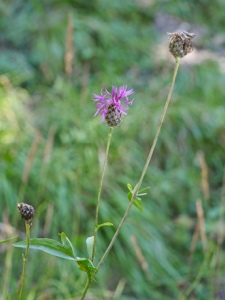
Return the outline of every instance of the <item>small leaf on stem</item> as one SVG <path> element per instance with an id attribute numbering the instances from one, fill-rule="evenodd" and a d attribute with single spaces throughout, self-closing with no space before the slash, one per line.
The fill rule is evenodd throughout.
<path id="1" fill-rule="evenodd" d="M 102 223 L 96 226 L 95 230 L 97 233 L 97 231 L 100 227 L 109 226 L 114 226 L 113 223 L 109 222 L 104 222 L 106 223 Z"/>
<path id="2" fill-rule="evenodd" d="M 142 202 L 141 196 L 143 196 L 147 194 L 148 193 L 139 193 L 145 191 L 147 189 L 149 189 L 149 187 L 145 187 L 147 188 L 144 188 L 138 191 L 135 198 L 133 202 L 133 205 L 138 208 L 139 211 L 142 212 L 143 203 Z M 132 185 L 128 183 L 127 186 L 129 190 L 128 195 L 128 200 L 131 201 L 133 197 L 134 191 L 136 189 L 133 189 Z"/>
<path id="3" fill-rule="evenodd" d="M 89 279 L 91 279 L 93 275 L 94 272 L 97 271 L 97 267 L 96 269 L 93 264 L 89 259 L 85 258 L 76 258 L 76 261 L 79 266 L 79 269 L 84 272 L 86 272 Z"/>
<path id="4" fill-rule="evenodd" d="M 88 237 L 86 240 L 87 251 L 90 259 L 92 256 L 93 248 L 94 240 L 94 236 L 90 236 L 92 237 Z"/>

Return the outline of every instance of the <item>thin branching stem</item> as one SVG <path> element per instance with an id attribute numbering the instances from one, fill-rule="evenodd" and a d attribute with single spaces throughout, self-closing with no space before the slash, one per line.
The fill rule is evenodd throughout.
<path id="1" fill-rule="evenodd" d="M 105 155 L 103 167 L 100 181 L 98 193 L 96 209 L 95 220 L 94 237 L 93 247 L 92 254 L 92 263 L 94 260 L 96 248 L 97 232 L 97 230 L 96 229 L 98 225 L 99 210 L 101 194 L 103 182 L 108 157 L 109 149 L 110 147 L 113 130 L 114 129 L 110 127 L 109 131 L 108 136 L 107 146 Z"/>
<path id="2" fill-rule="evenodd" d="M 172 81 L 170 88 L 164 108 L 161 116 L 157 130 L 151 147 L 145 164 L 139 180 L 134 189 L 133 193 L 132 198 L 116 231 L 110 243 L 98 264 L 97 267 L 98 270 L 108 255 L 120 231 L 126 219 L 131 208 L 136 197 L 143 180 L 150 162 L 157 142 L 163 122 L 170 102 L 178 70 L 179 66 L 180 58 L 176 58 L 176 61 L 173 74 Z M 85 295 L 83 292 L 83 298 L 81 298 L 81 300 L 83 299 L 87 292 L 90 284 L 91 284 L 92 280 L 90 280 L 88 284 L 89 285 L 85 287 L 86 290 Z"/>
<path id="3" fill-rule="evenodd" d="M 25 227 L 26 225 L 26 248 L 25 255 L 23 257 L 23 268 L 21 278 L 20 285 L 19 300 L 21 300 L 24 298 L 22 297 L 24 285 L 25 279 L 25 275 L 27 262 L 29 250 L 30 238 L 30 225 L 31 227 L 30 223 L 26 222 Z"/>
<path id="4" fill-rule="evenodd" d="M 134 194 L 133 192 L 132 198 L 118 227 L 109 245 L 98 264 L 97 269 L 99 269 L 99 268 L 104 261 L 111 249 L 123 225 L 126 219 L 135 199 L 143 180 L 150 162 L 157 142 L 161 128 L 162 125 L 169 105 L 173 90 L 175 81 L 176 78 L 179 65 L 179 58 L 177 58 L 176 61 L 173 74 L 172 81 L 168 95 L 162 114 L 159 123 L 153 142 L 151 147 L 145 164 L 142 173 L 138 182 L 134 189 Z"/>

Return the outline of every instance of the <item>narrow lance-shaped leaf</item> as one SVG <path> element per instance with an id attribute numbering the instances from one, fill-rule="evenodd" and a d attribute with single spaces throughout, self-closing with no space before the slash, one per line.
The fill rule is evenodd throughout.
<path id="1" fill-rule="evenodd" d="M 1 244 L 9 242 L 18 237 L 19 236 L 13 236 L 15 237 L 11 237 L 11 238 L 0 241 L 0 245 Z"/>
<path id="2" fill-rule="evenodd" d="M 93 276 L 93 272 L 98 270 L 94 267 L 94 266 L 90 259 L 84 258 L 75 257 L 74 250 L 71 242 L 67 236 L 66 237 L 65 233 L 60 233 L 62 243 L 60 243 L 54 240 L 45 238 L 40 238 L 32 239 L 31 238 L 29 248 L 39 250 L 45 252 L 54 256 L 69 260 L 73 260 L 76 261 L 81 271 L 86 272 L 89 279 Z M 15 244 L 13 245 L 16 247 L 22 248 L 26 248 L 26 241 L 22 241 Z"/>
<path id="3" fill-rule="evenodd" d="M 138 208 L 141 213 L 142 211 L 142 205 L 143 207 L 142 200 L 139 198 L 137 196 L 133 202 L 133 205 Z M 129 192 L 128 195 L 128 200 L 131 201 L 133 195 L 132 192 Z"/>
<path id="4" fill-rule="evenodd" d="M 54 240 L 45 238 L 41 238 L 31 239 L 30 242 L 29 248 L 39 250 L 47 253 L 57 257 L 63 258 L 69 260 L 76 260 L 73 247 L 70 241 L 66 235 L 64 233 L 59 234 L 61 235 L 62 244 Z M 15 244 L 14 245 L 15 247 L 26 248 L 26 241 L 22 241 Z"/>
<path id="5" fill-rule="evenodd" d="M 97 232 L 98 229 L 105 226 L 114 226 L 113 223 L 109 222 L 106 222 L 102 223 L 96 226 L 95 231 Z"/>
<path id="6" fill-rule="evenodd" d="M 60 235 L 62 243 L 68 250 L 72 250 L 73 255 L 75 258 L 75 254 L 73 246 L 71 242 L 67 236 L 66 236 L 64 232 L 63 231 Z"/>

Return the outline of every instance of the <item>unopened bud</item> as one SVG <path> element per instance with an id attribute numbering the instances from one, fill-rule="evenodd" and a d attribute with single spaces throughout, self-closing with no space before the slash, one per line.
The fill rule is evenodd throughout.
<path id="1" fill-rule="evenodd" d="M 32 220 L 35 212 L 35 210 L 33 206 L 25 203 L 19 203 L 17 207 L 21 215 L 21 218 L 25 220 L 27 223 L 32 224 Z"/>

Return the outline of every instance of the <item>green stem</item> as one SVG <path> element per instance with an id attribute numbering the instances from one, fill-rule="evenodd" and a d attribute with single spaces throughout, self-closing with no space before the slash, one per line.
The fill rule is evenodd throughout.
<path id="1" fill-rule="evenodd" d="M 96 229 L 98 225 L 98 221 L 99 211 L 100 201 L 102 188 L 105 171 L 106 167 L 109 150 L 112 136 L 113 130 L 114 129 L 110 127 L 108 135 L 108 138 L 106 152 L 104 160 L 104 162 L 101 176 L 100 183 L 98 193 L 96 209 L 95 220 L 94 237 L 93 247 L 92 254 L 92 263 L 94 260 L 96 248 L 97 232 L 97 230 Z"/>
<path id="2" fill-rule="evenodd" d="M 99 268 L 104 261 L 111 249 L 123 225 L 132 206 L 140 187 L 147 170 L 148 166 L 150 162 L 157 142 L 161 128 L 162 125 L 166 114 L 171 97 L 174 86 L 175 80 L 176 78 L 179 65 L 179 58 L 177 58 L 176 61 L 173 74 L 171 86 L 168 95 L 162 114 L 159 123 L 156 134 L 149 152 L 146 162 L 139 180 L 137 184 L 134 189 L 134 194 L 133 192 L 132 198 L 118 227 L 108 247 L 102 257 L 97 267 L 98 270 Z"/>
<path id="3" fill-rule="evenodd" d="M 24 283 L 25 279 L 25 275 L 27 262 L 29 250 L 30 238 L 30 224 L 28 223 L 25 224 L 26 228 L 26 249 L 25 256 L 23 256 L 23 268 L 21 278 L 20 285 L 19 300 L 20 300 L 24 299 L 22 298 Z"/>
<path id="4" fill-rule="evenodd" d="M 91 282 L 92 281 L 88 278 L 87 277 L 87 282 L 85 287 L 83 291 L 83 293 L 80 300 L 84 300 L 86 294 L 88 290 L 89 286 Z"/>
<path id="5" fill-rule="evenodd" d="M 137 184 L 134 189 L 134 194 L 133 192 L 132 198 L 116 231 L 110 243 L 98 264 L 97 269 L 99 270 L 100 267 L 106 258 L 110 251 L 122 227 L 132 206 L 142 182 L 147 170 L 148 166 L 150 162 L 154 151 L 163 122 L 169 105 L 173 90 L 175 81 L 177 74 L 177 70 L 178 72 L 180 58 L 177 58 L 176 61 L 173 74 L 172 81 L 168 95 L 162 114 L 159 123 L 155 137 L 148 156 L 146 162 L 139 180 Z M 85 288 L 85 294 L 84 291 L 81 300 L 83 300 L 91 283 L 93 279 L 93 276 L 92 279 L 87 282 L 87 284 Z M 95 275 L 97 272 L 96 270 Z"/>

